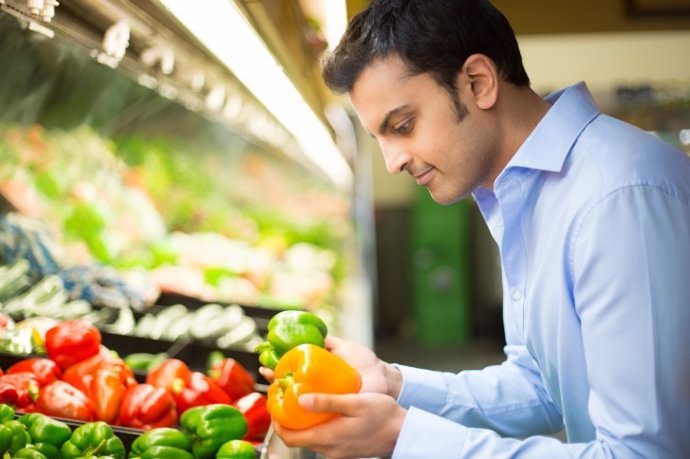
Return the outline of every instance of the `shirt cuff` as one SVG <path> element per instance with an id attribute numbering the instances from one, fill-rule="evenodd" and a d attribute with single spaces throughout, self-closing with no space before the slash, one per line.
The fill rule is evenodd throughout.
<path id="1" fill-rule="evenodd" d="M 451 452 L 461 452 L 464 446 L 467 429 L 461 425 L 413 407 L 408 410 L 397 441 L 391 459 L 425 459 L 443 457 L 448 457 Z"/>
<path id="2" fill-rule="evenodd" d="M 441 372 L 416 368 L 397 364 L 393 365 L 400 370 L 402 377 L 402 386 L 397 400 L 398 404 L 407 409 L 413 407 L 417 407 L 433 413 L 440 413 L 446 405 L 448 400 L 448 392 L 446 383 Z"/>

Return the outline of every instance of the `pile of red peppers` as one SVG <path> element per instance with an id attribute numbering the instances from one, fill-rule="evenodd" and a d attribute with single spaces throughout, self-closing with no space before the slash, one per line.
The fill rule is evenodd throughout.
<path id="1" fill-rule="evenodd" d="M 271 420 L 266 408 L 266 397 L 255 389 L 255 378 L 235 359 L 223 357 L 214 363 L 207 373 L 191 370 L 184 361 L 172 358 L 164 360 L 148 372 L 144 383 L 137 382 L 131 368 L 116 354 L 102 345 L 100 331 L 88 322 L 77 319 L 62 322 L 47 331 L 45 337 L 46 357 L 29 357 L 0 372 L 0 403 L 12 405 L 19 411 L 39 413 L 89 422 L 102 421 L 110 424 L 147 430 L 178 425 L 182 414 L 192 408 L 217 404 L 232 406 L 241 412 L 247 422 L 246 440 L 261 441 L 267 432 Z"/>

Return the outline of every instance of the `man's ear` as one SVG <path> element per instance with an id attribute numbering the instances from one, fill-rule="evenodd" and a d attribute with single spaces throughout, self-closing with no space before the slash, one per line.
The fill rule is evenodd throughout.
<path id="1" fill-rule="evenodd" d="M 498 96 L 498 73 L 494 62 L 489 58 L 482 54 L 473 54 L 467 58 L 461 71 L 461 76 L 466 84 L 468 84 L 477 107 L 483 110 L 491 109 L 495 104 Z"/>

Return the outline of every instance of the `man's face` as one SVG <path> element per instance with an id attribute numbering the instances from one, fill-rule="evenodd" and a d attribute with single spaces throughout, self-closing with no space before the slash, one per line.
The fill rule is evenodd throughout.
<path id="1" fill-rule="evenodd" d="M 433 199 L 440 204 L 450 204 L 463 198 L 489 179 L 494 148 L 488 117 L 473 105 L 471 86 L 463 84 L 462 77 L 458 79 L 458 96 L 467 108 L 467 114 L 460 120 L 450 94 L 428 74 L 410 76 L 405 64 L 396 54 L 368 66 L 356 82 L 350 94 L 352 104 L 366 130 L 378 140 L 389 173 L 396 174 L 405 171 L 414 177 L 418 184 L 427 187 Z"/>

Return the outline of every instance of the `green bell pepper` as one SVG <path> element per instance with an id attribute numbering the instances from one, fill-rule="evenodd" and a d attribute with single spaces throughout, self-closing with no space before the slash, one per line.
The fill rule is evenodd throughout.
<path id="1" fill-rule="evenodd" d="M 192 441 L 192 452 L 197 459 L 212 459 L 220 447 L 229 440 L 242 439 L 248 430 L 248 424 L 243 414 L 236 408 L 230 405 L 222 404 L 212 404 L 204 406 L 200 406 L 189 409 L 180 416 L 180 423 L 190 436 Z"/>
<path id="2" fill-rule="evenodd" d="M 5 404 L 0 404 L 0 423 L 4 423 L 8 421 L 14 420 L 15 416 L 15 410 L 12 406 Z"/>
<path id="3" fill-rule="evenodd" d="M 24 425 L 14 419 L 0 424 L 0 454 L 8 453 L 13 454 L 25 447 L 29 443 L 32 441 Z"/>
<path id="4" fill-rule="evenodd" d="M 256 459 L 256 451 L 253 444 L 244 440 L 230 440 L 221 446 L 216 455 L 216 459 Z"/>
<path id="5" fill-rule="evenodd" d="M 191 452 L 191 440 L 182 432 L 174 428 L 163 427 L 150 430 L 138 436 L 132 443 L 129 456 L 130 459 L 153 459 L 157 458 L 164 459 L 174 459 L 178 458 L 183 459 L 193 459 Z"/>
<path id="6" fill-rule="evenodd" d="M 175 447 L 155 445 L 150 447 L 138 456 L 129 456 L 130 458 L 153 459 L 195 459 L 195 456 L 190 452 Z"/>
<path id="7" fill-rule="evenodd" d="M 259 355 L 260 364 L 273 370 L 281 356 L 294 347 L 300 344 L 308 343 L 323 347 L 325 338 L 327 334 L 327 327 L 323 320 L 314 313 L 303 311 L 286 310 L 278 313 L 272 317 L 268 324 L 267 340 L 257 346 L 255 350 Z"/>
<path id="8" fill-rule="evenodd" d="M 61 453 L 64 459 L 87 458 L 91 459 L 95 457 L 110 456 L 116 459 L 124 459 L 126 456 L 124 444 L 120 438 L 114 435 L 111 427 L 106 423 L 102 421 L 96 421 L 83 424 L 74 430 L 69 440 L 64 443 L 61 448 Z"/>
<path id="9" fill-rule="evenodd" d="M 11 459 L 48 459 L 46 456 L 32 446 L 28 446 L 23 448 L 16 452 L 17 453 L 12 454 Z"/>
<path id="10" fill-rule="evenodd" d="M 159 353 L 147 353 L 142 352 L 138 353 L 131 353 L 124 357 L 125 363 L 133 370 L 148 371 L 161 362 L 169 357 L 167 353 L 163 352 Z"/>
<path id="11" fill-rule="evenodd" d="M 18 421 L 25 426 L 31 438 L 32 447 L 49 459 L 61 459 L 60 448 L 72 435 L 72 430 L 67 424 L 51 417 L 40 413 L 29 413 L 18 418 Z"/>

